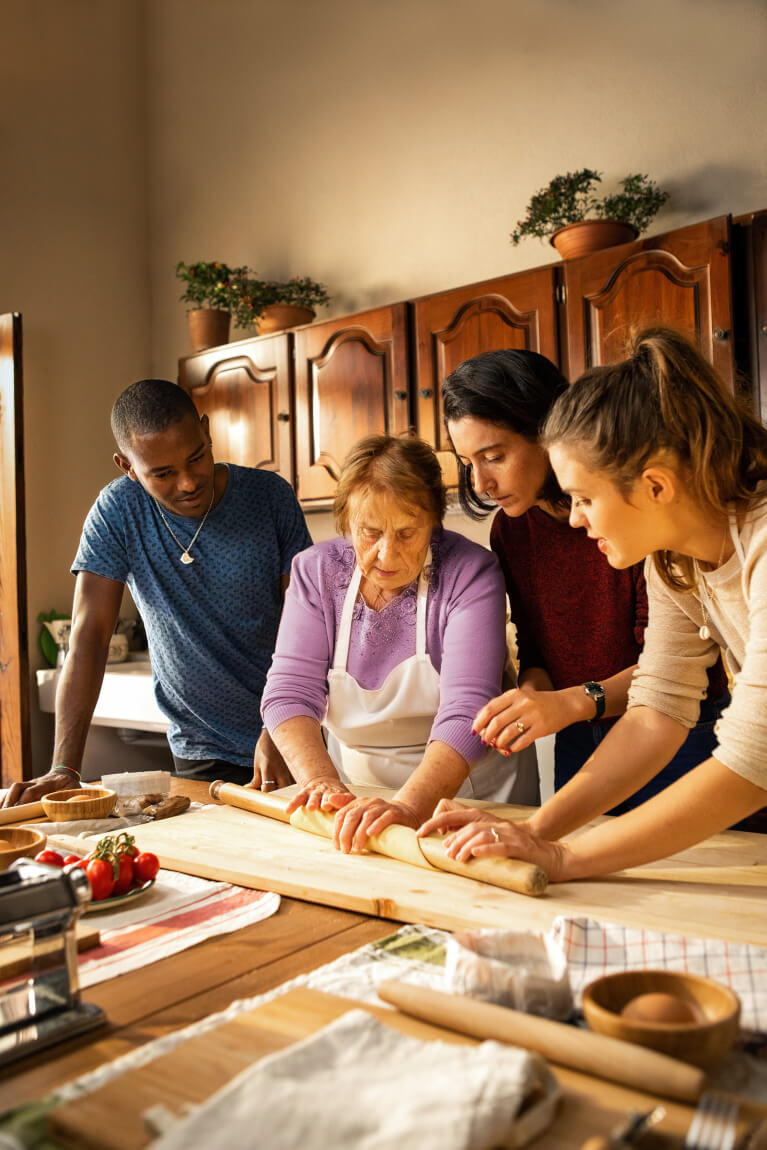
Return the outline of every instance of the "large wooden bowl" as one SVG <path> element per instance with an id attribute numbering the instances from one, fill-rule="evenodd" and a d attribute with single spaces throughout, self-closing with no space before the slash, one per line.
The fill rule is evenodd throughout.
<path id="1" fill-rule="evenodd" d="M 46 815 L 51 821 L 60 822 L 104 818 L 112 812 L 116 799 L 116 792 L 105 788 L 84 788 L 58 791 L 42 797 L 41 802 Z"/>
<path id="2" fill-rule="evenodd" d="M 583 991 L 583 1013 L 590 1028 L 606 1035 L 652 1048 L 675 1058 L 703 1067 L 711 1065 L 720 1059 L 734 1043 L 739 1032 L 740 1000 L 734 992 L 724 985 L 706 977 L 663 970 L 637 970 L 604 976 L 589 984 Z M 683 1022 L 653 1022 L 628 1018 L 621 1015 L 623 1008 L 637 996 L 651 993 L 669 994 L 689 1005 L 697 1021 Z"/>
<path id="3" fill-rule="evenodd" d="M 16 859 L 24 857 L 33 857 L 44 848 L 46 841 L 46 834 L 31 827 L 0 827 L 0 871 L 6 870 Z"/>

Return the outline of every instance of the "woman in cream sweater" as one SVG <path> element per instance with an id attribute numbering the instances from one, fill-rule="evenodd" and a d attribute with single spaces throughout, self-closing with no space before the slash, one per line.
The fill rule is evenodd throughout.
<path id="1" fill-rule="evenodd" d="M 571 524 L 585 527 L 612 566 L 622 569 L 645 557 L 650 619 L 625 713 L 574 778 L 526 822 L 514 824 L 443 803 L 419 832 L 448 831 L 448 853 L 457 858 L 508 856 L 538 862 L 555 882 L 608 873 L 668 856 L 732 825 L 767 804 L 767 432 L 732 396 L 696 349 L 675 332 L 656 328 L 637 337 L 631 357 L 618 365 L 590 370 L 558 399 L 545 425 L 543 439 L 561 487 L 572 497 Z M 707 684 L 707 672 L 722 648 L 735 684 L 731 701 L 716 728 L 718 743 L 712 755 L 663 792 L 631 811 L 563 843 L 563 837 L 621 802 L 655 776 L 673 756 L 696 721 Z M 515 738 L 498 717 L 503 705 L 495 698 L 476 715 L 475 728 L 488 743 L 502 748 Z"/>

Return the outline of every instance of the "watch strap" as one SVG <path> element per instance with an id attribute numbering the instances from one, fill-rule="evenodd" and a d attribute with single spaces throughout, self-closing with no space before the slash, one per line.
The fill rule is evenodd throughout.
<path id="1" fill-rule="evenodd" d="M 606 709 L 606 700 L 604 687 L 599 682 L 589 681 L 583 684 L 584 692 L 594 701 L 596 708 L 596 713 L 589 722 L 595 722 L 603 717 Z"/>

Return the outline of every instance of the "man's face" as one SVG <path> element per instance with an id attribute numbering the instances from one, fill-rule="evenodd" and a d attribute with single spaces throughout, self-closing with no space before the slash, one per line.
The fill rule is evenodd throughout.
<path id="1" fill-rule="evenodd" d="M 191 414 L 169 425 L 165 431 L 133 436 L 125 454 L 115 453 L 114 458 L 116 464 L 130 479 L 139 483 L 165 509 L 175 514 L 187 517 L 198 517 L 204 514 L 211 503 L 214 479 L 214 462 L 206 415 L 199 419 Z"/>

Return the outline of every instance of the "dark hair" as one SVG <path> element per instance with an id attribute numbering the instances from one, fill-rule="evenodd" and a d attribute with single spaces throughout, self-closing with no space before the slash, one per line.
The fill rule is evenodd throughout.
<path id="1" fill-rule="evenodd" d="M 344 535 L 349 529 L 349 502 L 352 495 L 360 491 L 391 494 L 403 504 L 425 509 L 433 516 L 436 526 L 442 523 L 446 506 L 446 492 L 438 459 L 430 445 L 415 436 L 398 437 L 385 435 L 372 435 L 364 438 L 354 445 L 344 461 L 334 500 L 333 508 L 337 530 Z"/>
<path id="2" fill-rule="evenodd" d="M 628 358 L 618 364 L 589 370 L 558 399 L 543 429 L 543 445 L 565 444 L 576 451 L 591 470 L 606 472 L 626 497 L 643 472 L 660 453 L 669 453 L 682 468 L 691 495 L 699 508 L 726 522 L 728 503 L 745 506 L 753 502 L 758 483 L 767 476 L 767 431 L 723 382 L 698 349 L 679 333 L 669 328 L 651 328 L 634 337 Z M 653 554 L 654 564 L 664 582 L 676 590 L 691 590 L 695 584 L 693 559 L 662 550 Z"/>
<path id="3" fill-rule="evenodd" d="M 557 397 L 568 387 L 567 381 L 551 361 L 536 352 L 510 349 L 485 352 L 463 362 L 442 383 L 443 412 L 446 423 L 469 417 L 489 422 L 515 432 L 531 442 L 537 442 L 541 427 Z M 475 491 L 472 484 L 470 468 L 457 459 L 458 469 L 459 497 L 462 508 L 471 518 L 482 519 L 493 509 Z M 565 506 L 569 503 L 550 469 L 540 497 L 555 506 Z"/>
<path id="4" fill-rule="evenodd" d="M 133 436 L 166 431 L 169 425 L 191 415 L 199 421 L 199 414 L 190 396 L 179 385 L 163 379 L 144 379 L 133 384 L 123 391 L 113 405 L 110 421 L 113 435 L 120 451 L 128 451 Z"/>

